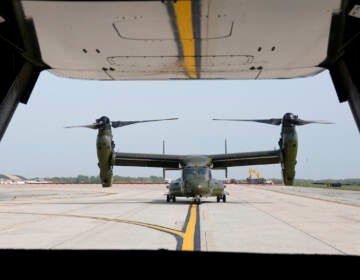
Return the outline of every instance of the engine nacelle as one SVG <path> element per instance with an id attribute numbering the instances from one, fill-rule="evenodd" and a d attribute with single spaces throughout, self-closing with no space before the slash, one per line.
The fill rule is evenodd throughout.
<path id="1" fill-rule="evenodd" d="M 100 171 L 100 177 L 103 187 L 111 187 L 113 178 L 113 170 L 114 144 L 112 137 L 111 130 L 107 129 L 99 130 L 96 143 L 98 160 L 98 164 Z"/>
<path id="2" fill-rule="evenodd" d="M 281 154 L 282 160 L 281 158 L 282 175 L 283 181 L 285 185 L 293 185 L 295 177 L 295 166 L 297 162 L 296 160 L 298 144 L 298 139 L 297 134 L 294 127 L 282 127 L 281 137 L 279 143 Z"/>

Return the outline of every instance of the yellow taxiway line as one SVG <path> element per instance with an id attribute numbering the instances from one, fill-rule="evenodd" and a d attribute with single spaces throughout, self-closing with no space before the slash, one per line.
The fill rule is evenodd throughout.
<path id="1" fill-rule="evenodd" d="M 0 213 L 15 214 L 22 214 L 37 215 L 65 217 L 76 218 L 91 219 L 112 222 L 133 224 L 136 225 L 150 228 L 172 234 L 178 237 L 183 241 L 181 250 L 194 251 L 196 225 L 197 221 L 197 214 L 198 208 L 196 204 L 192 204 L 188 211 L 190 211 L 188 216 L 189 218 L 187 222 L 185 231 L 181 231 L 161 226 L 152 224 L 135 221 L 112 218 L 109 218 L 93 216 L 89 216 L 70 214 L 53 214 L 47 213 L 25 212 L 0 212 Z"/>

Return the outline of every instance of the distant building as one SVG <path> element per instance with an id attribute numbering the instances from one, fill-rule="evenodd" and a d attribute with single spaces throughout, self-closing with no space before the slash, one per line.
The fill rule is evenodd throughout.
<path id="1" fill-rule="evenodd" d="M 25 177 L 17 175 L 4 174 L 0 174 L 0 184 L 24 184 L 27 179 Z"/>

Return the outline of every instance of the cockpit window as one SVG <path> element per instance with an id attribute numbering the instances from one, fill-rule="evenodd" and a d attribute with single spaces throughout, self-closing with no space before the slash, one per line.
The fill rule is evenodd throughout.
<path id="1" fill-rule="evenodd" d="M 209 168 L 205 167 L 202 167 L 198 169 L 198 174 L 201 176 L 208 176 L 209 174 Z"/>
<path id="2" fill-rule="evenodd" d="M 210 169 L 207 167 L 189 167 L 183 169 L 183 176 L 188 178 L 191 177 L 199 177 L 199 176 L 203 177 L 210 178 Z"/>

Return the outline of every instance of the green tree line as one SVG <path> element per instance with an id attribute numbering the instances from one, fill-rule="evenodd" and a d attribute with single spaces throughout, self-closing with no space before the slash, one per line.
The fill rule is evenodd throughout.
<path id="1" fill-rule="evenodd" d="M 98 176 L 77 175 L 79 176 L 73 177 L 57 177 L 43 178 L 47 181 L 50 181 L 54 183 L 101 183 L 100 177 Z M 120 176 L 114 175 L 113 177 L 113 181 L 114 183 L 121 182 L 131 182 L 152 183 L 161 183 L 164 181 L 162 177 L 155 176 L 145 177 L 134 177 Z"/>
<path id="2" fill-rule="evenodd" d="M 43 178 L 46 180 L 55 183 L 101 183 L 99 176 L 79 175 L 75 177 L 57 177 Z M 321 180 L 305 179 L 296 179 L 294 184 L 326 184 L 339 183 L 343 185 L 360 185 L 360 178 L 349 178 L 347 179 L 325 179 Z M 135 177 L 123 176 L 113 175 L 113 182 L 116 183 L 127 182 L 132 183 L 136 182 L 145 183 L 160 183 L 165 182 L 163 178 L 158 176 L 140 177 Z M 283 179 L 275 178 L 270 179 L 275 183 L 281 184 Z M 233 183 L 245 181 L 243 180 L 231 179 L 227 180 Z"/>

